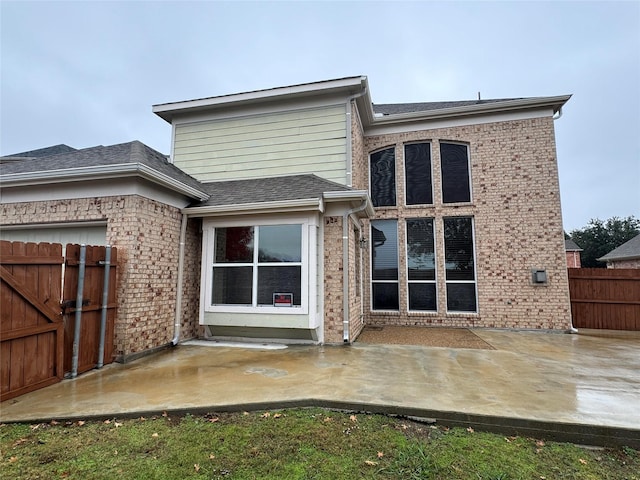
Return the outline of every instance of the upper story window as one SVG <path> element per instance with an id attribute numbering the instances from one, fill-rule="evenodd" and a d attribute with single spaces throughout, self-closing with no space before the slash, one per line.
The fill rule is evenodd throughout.
<path id="1" fill-rule="evenodd" d="M 432 175 L 431 160 L 431 143 L 406 144 L 404 148 L 406 205 L 424 205 L 433 203 Z"/>
<path id="2" fill-rule="evenodd" d="M 470 166 L 468 149 L 468 145 L 440 142 L 440 152 L 442 179 L 442 199 L 443 203 L 448 203 L 471 202 Z"/>
<path id="3" fill-rule="evenodd" d="M 396 191 L 395 168 L 395 148 L 392 147 L 370 154 L 370 188 L 373 207 L 396 206 Z"/>
<path id="4" fill-rule="evenodd" d="M 301 307 L 303 300 L 303 230 L 301 224 L 280 224 L 274 225 L 215 227 L 213 231 L 214 246 L 211 257 L 210 276 L 207 280 L 210 290 L 210 307 L 275 307 L 275 294 L 292 294 L 292 307 Z"/>

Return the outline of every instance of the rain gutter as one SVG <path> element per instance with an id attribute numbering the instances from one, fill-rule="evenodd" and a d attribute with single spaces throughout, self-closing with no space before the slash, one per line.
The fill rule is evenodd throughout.
<path id="1" fill-rule="evenodd" d="M 208 194 L 198 189 L 181 182 L 144 164 L 138 163 L 126 163 L 122 164 L 47 170 L 6 174 L 1 175 L 3 186 L 27 186 L 75 181 L 102 180 L 116 178 L 122 178 L 126 176 L 138 176 L 190 197 L 203 201 L 209 198 Z"/>
<path id="2" fill-rule="evenodd" d="M 182 210 L 190 216 L 215 216 L 249 214 L 267 213 L 274 212 L 280 213 L 290 211 L 301 211 L 318 210 L 322 212 L 324 209 L 322 199 L 316 197 L 312 198 L 267 202 L 258 202 L 242 204 L 217 205 L 194 207 L 188 207 Z"/>

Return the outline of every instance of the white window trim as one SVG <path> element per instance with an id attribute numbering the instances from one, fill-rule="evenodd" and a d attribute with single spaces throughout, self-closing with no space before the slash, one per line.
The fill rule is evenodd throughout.
<path id="1" fill-rule="evenodd" d="M 404 207 L 413 208 L 425 206 L 431 206 L 435 205 L 434 167 L 433 154 L 433 142 L 425 140 L 426 141 L 418 141 L 405 143 L 403 146 L 404 191 Z M 408 190 L 407 185 L 406 150 L 406 146 L 418 144 L 425 144 L 425 143 L 429 144 L 429 159 L 431 175 L 431 193 L 432 199 L 431 203 L 423 204 L 407 204 Z"/>
<path id="2" fill-rule="evenodd" d="M 405 246 L 406 284 L 406 304 L 407 312 L 417 314 L 421 313 L 428 314 L 438 313 L 438 295 L 439 291 L 437 265 L 438 263 L 438 255 L 436 237 L 436 218 L 432 217 L 413 217 L 409 218 L 406 218 L 404 223 L 405 233 Z M 421 219 L 429 220 L 428 219 L 432 220 L 434 253 L 435 271 L 435 280 L 409 280 L 408 269 L 409 264 L 408 249 L 408 235 L 407 222 L 411 220 L 423 220 Z M 414 310 L 410 309 L 409 283 L 420 284 L 435 284 L 436 292 L 436 310 Z"/>
<path id="3" fill-rule="evenodd" d="M 371 197 L 373 205 L 373 199 L 371 185 L 371 155 L 389 149 L 393 148 L 394 152 L 394 176 L 395 192 L 394 205 L 380 206 L 374 206 L 375 209 L 396 208 L 398 207 L 398 185 L 397 180 L 398 176 L 397 167 L 397 145 L 388 145 L 369 152 L 368 157 L 367 174 L 368 172 L 368 191 Z"/>
<path id="4" fill-rule="evenodd" d="M 456 216 L 446 216 L 442 217 L 443 232 L 442 236 L 444 249 L 442 259 L 444 263 L 444 272 L 445 280 L 444 291 L 446 311 L 446 315 L 478 315 L 479 311 L 479 307 L 478 286 L 477 281 L 478 275 L 475 228 L 475 218 L 472 216 L 466 216 L 462 215 L 458 218 L 471 218 L 472 244 L 474 263 L 474 280 L 447 280 L 446 259 L 446 248 L 444 234 L 444 220 L 448 218 L 456 218 Z M 475 303 L 476 307 L 475 311 L 461 311 L 449 310 L 448 306 L 447 287 L 448 284 L 470 284 L 474 284 L 475 298 Z"/>
<path id="5" fill-rule="evenodd" d="M 309 314 L 309 273 L 315 275 L 315 263 L 310 260 L 309 240 L 317 241 L 309 238 L 310 225 L 314 223 L 310 217 L 292 217 L 259 219 L 255 218 L 248 218 L 229 220 L 205 219 L 203 223 L 203 249 L 204 253 L 201 272 L 201 301 L 203 305 L 203 312 L 220 313 L 239 313 L 262 314 L 294 315 Z M 293 224 L 301 225 L 301 262 L 291 262 L 292 266 L 301 265 L 301 305 L 284 308 L 271 306 L 221 305 L 211 305 L 212 278 L 213 276 L 215 229 L 228 227 L 249 226 L 256 227 L 268 225 L 286 225 Z M 252 276 L 253 286 L 252 294 L 254 301 L 257 294 L 257 275 Z M 234 266 L 241 266 L 246 264 L 234 264 Z M 246 265 L 254 266 L 254 262 Z"/>
<path id="6" fill-rule="evenodd" d="M 453 206 L 473 204 L 474 200 L 472 178 L 470 153 L 470 144 L 464 142 L 443 140 L 439 140 L 440 185 L 440 198 L 443 206 Z M 443 189 L 444 185 L 444 179 L 442 173 L 442 153 L 441 146 L 443 143 L 448 144 L 465 146 L 467 151 L 467 167 L 469 187 L 469 202 L 445 202 Z"/>

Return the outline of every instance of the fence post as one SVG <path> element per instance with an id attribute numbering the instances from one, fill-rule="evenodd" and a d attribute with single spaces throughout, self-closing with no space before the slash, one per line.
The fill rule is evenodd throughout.
<path id="1" fill-rule="evenodd" d="M 104 356 L 105 338 L 107 318 L 110 271 L 111 255 L 111 246 L 107 244 L 106 248 L 104 266 L 105 266 L 104 275 L 103 288 L 100 333 L 98 360 L 97 368 L 99 369 L 103 367 L 104 361 Z"/>
<path id="2" fill-rule="evenodd" d="M 86 253 L 86 245 L 82 243 L 80 253 L 77 294 L 76 297 L 74 334 L 72 356 L 72 365 L 71 378 L 77 377 L 78 368 L 79 346 L 81 327 L 83 296 L 83 291 L 85 275 Z"/>

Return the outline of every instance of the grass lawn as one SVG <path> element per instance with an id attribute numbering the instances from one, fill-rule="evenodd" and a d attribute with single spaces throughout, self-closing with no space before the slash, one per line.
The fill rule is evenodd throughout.
<path id="1" fill-rule="evenodd" d="M 471 429 L 447 429 L 379 415 L 341 413 L 318 409 L 296 409 L 266 412 L 210 414 L 205 416 L 163 416 L 150 418 L 41 424 L 5 424 L 0 426 L 0 477 L 8 479 L 221 479 L 471 479 L 530 479 L 534 480 L 579 479 L 617 479 L 640 480 L 640 452 L 629 448 L 597 450 L 521 437 L 512 437 L 476 432 Z"/>

